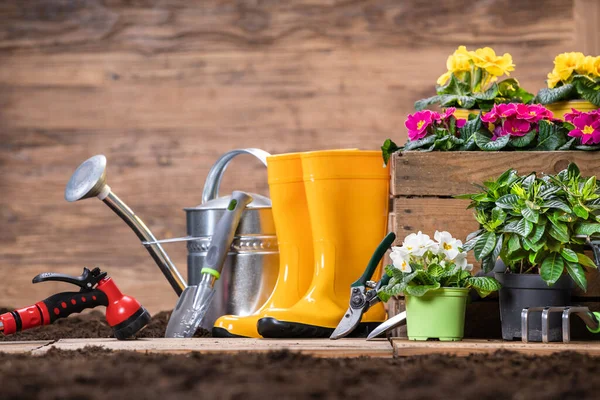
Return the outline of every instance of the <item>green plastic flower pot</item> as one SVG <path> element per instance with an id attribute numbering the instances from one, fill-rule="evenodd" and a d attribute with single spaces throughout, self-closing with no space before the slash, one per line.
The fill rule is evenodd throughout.
<path id="1" fill-rule="evenodd" d="M 419 340 L 438 339 L 441 341 L 457 341 L 462 340 L 464 333 L 465 312 L 469 290 L 465 288 L 441 288 L 436 290 L 430 291 L 421 297 L 406 295 L 407 332 L 409 340 Z"/>

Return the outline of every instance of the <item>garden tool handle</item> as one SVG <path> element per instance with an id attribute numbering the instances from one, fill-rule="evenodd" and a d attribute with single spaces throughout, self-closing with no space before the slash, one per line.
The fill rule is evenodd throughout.
<path id="1" fill-rule="evenodd" d="M 370 280 L 374 273 L 380 261 L 395 240 L 397 236 L 391 231 L 381 242 L 376 249 L 369 262 L 364 272 L 360 278 L 351 285 L 351 287 L 356 287 L 365 286 L 368 280 Z"/>
<path id="2" fill-rule="evenodd" d="M 380 280 L 377 285 L 377 288 L 380 288 L 388 284 L 391 278 L 387 273 L 383 273 L 383 274 Z"/>
<path id="3" fill-rule="evenodd" d="M 244 149 L 238 149 L 227 152 L 220 157 L 211 168 L 207 176 L 204 187 L 202 197 L 202 202 L 203 204 L 218 197 L 221 180 L 226 169 L 231 160 L 237 156 L 243 154 L 249 154 L 254 156 L 261 161 L 262 164 L 266 166 L 267 164 L 266 158 L 271 154 L 267 152 L 256 148 L 248 148 Z"/>
<path id="4" fill-rule="evenodd" d="M 252 201 L 252 197 L 245 192 L 235 191 L 231 194 L 231 199 L 225 212 L 218 222 L 205 259 L 205 264 L 200 273 L 207 273 L 219 279 L 224 262 L 232 242 L 243 212 L 247 205 Z"/>
<path id="5" fill-rule="evenodd" d="M 81 292 L 62 292 L 51 296 L 31 306 L 19 309 L 0 315 L 0 322 L 3 327 L 3 333 L 6 335 L 44 325 L 49 325 L 59 319 L 67 317 L 72 314 L 101 305 L 108 306 L 108 298 L 105 293 L 97 289 L 91 291 Z"/>

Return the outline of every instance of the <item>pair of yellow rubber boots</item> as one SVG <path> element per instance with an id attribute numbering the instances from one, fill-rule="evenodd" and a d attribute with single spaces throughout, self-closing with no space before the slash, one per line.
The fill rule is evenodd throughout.
<path id="1" fill-rule="evenodd" d="M 249 316 L 223 316 L 216 321 L 212 334 L 217 337 L 247 337 L 300 338 L 328 337 L 342 318 L 349 305 L 350 285 L 361 276 L 373 252 L 386 233 L 389 191 L 389 171 L 383 164 L 380 151 L 331 150 L 277 155 L 267 158 L 268 179 L 274 219 L 279 244 L 280 266 L 277 283 L 269 299 L 258 311 Z M 380 302 L 366 313 L 354 334 L 361 335 L 385 320 L 385 310 Z M 372 279 L 378 279 L 381 273 L 379 268 Z"/>

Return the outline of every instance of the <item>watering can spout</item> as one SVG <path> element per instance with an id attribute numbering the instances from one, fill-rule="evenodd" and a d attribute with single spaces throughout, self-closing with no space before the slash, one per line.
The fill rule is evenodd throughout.
<path id="1" fill-rule="evenodd" d="M 96 155 L 85 161 L 78 167 L 71 177 L 65 189 L 65 200 L 72 202 L 94 197 L 98 197 L 131 228 L 142 242 L 156 242 L 156 238 L 142 220 L 114 193 L 106 182 L 106 157 L 102 155 Z M 185 281 L 167 254 L 159 243 L 145 244 L 146 249 L 163 273 L 176 293 L 180 295 L 187 286 Z"/>

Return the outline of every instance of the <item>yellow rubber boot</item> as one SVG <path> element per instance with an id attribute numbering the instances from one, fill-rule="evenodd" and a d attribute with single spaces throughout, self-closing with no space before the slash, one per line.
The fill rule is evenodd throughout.
<path id="1" fill-rule="evenodd" d="M 257 328 L 257 321 L 264 316 L 266 311 L 272 308 L 287 308 L 293 306 L 306 292 L 311 282 L 314 270 L 313 245 L 310 222 L 307 205 L 300 153 L 292 153 L 267 157 L 267 169 L 273 215 L 278 241 L 280 257 L 280 265 L 277 282 L 271 295 L 267 301 L 260 309 L 250 316 L 239 316 L 229 315 L 221 317 L 216 321 L 212 332 L 214 337 L 260 337 Z"/>
<path id="2" fill-rule="evenodd" d="M 258 323 L 258 332 L 264 337 L 279 338 L 328 337 L 341 320 L 349 305 L 350 285 L 362 275 L 371 256 L 386 233 L 389 192 L 389 169 L 384 167 L 380 151 L 322 151 L 301 154 L 305 185 L 314 243 L 315 271 L 310 287 L 305 295 L 292 308 L 269 309 Z M 363 315 L 361 326 L 355 330 L 354 335 L 363 334 L 386 319 L 383 304 L 379 303 Z M 372 278 L 376 280 L 381 276 L 381 265 Z"/>

